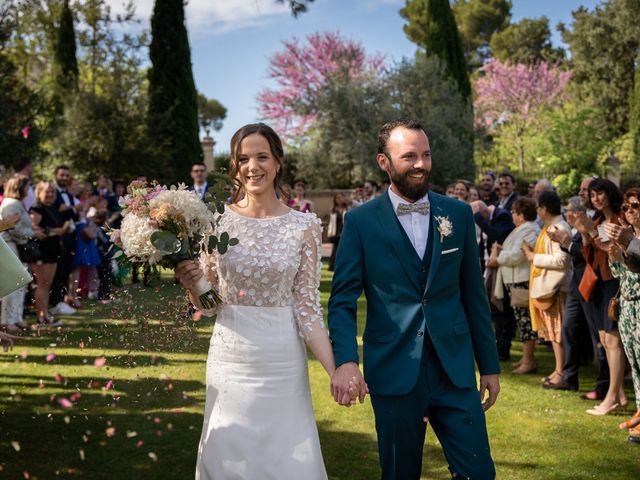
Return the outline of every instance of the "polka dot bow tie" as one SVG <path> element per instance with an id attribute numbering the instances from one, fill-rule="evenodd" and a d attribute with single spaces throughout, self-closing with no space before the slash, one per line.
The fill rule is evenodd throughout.
<path id="1" fill-rule="evenodd" d="M 420 203 L 408 204 L 400 203 L 397 208 L 397 213 L 399 216 L 408 214 L 413 212 L 418 213 L 424 215 L 428 215 L 430 211 L 430 204 L 425 202 Z"/>

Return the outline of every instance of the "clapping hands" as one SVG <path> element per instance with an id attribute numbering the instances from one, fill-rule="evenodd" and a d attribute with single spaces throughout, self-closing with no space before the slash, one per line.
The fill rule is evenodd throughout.
<path id="1" fill-rule="evenodd" d="M 347 362 L 336 369 L 331 378 L 331 392 L 335 401 L 341 405 L 348 407 L 355 404 L 358 398 L 360 403 L 364 403 L 365 396 L 368 392 L 368 388 L 356 363 L 354 362 Z"/>

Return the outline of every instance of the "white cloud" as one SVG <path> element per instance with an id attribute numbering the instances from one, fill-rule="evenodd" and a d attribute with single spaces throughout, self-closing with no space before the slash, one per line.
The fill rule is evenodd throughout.
<path id="1" fill-rule="evenodd" d="M 287 6 L 277 3 L 273 0 L 189 0 L 185 8 L 187 20 L 187 25 L 191 34 L 218 34 L 262 24 L 273 21 L 275 17 L 291 14 Z M 147 25 L 153 9 L 154 0 L 135 0 L 136 15 Z M 106 0 L 115 15 L 124 11 L 123 0 Z"/>

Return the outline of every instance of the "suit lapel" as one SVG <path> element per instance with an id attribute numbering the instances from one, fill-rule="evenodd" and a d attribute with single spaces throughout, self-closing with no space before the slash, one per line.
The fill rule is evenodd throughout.
<path id="1" fill-rule="evenodd" d="M 414 262 L 419 262 L 419 258 L 414 248 L 403 229 L 394 211 L 388 195 L 383 195 L 380 200 L 377 206 L 378 217 L 381 223 L 382 232 L 384 231 L 398 259 L 410 280 L 418 290 L 420 290 L 418 278 L 416 278 L 416 270 L 414 267 Z"/>
<path id="2" fill-rule="evenodd" d="M 430 231 L 429 235 L 433 235 L 432 248 L 432 254 L 430 267 L 425 290 L 425 294 L 428 291 L 435 277 L 439 265 L 442 249 L 442 245 L 439 232 L 438 231 L 438 223 L 435 217 L 438 216 L 444 216 L 445 214 L 438 197 L 429 192 L 429 199 L 431 206 Z"/>

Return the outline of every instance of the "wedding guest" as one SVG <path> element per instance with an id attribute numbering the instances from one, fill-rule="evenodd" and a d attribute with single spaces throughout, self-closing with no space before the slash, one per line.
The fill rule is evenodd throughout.
<path id="1" fill-rule="evenodd" d="M 60 236 L 62 248 L 51 288 L 51 302 L 53 306 L 52 310 L 53 314 L 71 315 L 76 313 L 76 309 L 64 301 L 69 298 L 68 293 L 69 278 L 72 266 L 72 257 L 75 246 L 75 222 L 79 218 L 75 208 L 77 201 L 69 189 L 73 182 L 69 167 L 65 165 L 58 165 L 54 171 L 55 182 L 53 183 L 56 195 L 52 207 L 58 211 L 58 215 L 63 222 L 68 220 L 69 226 L 68 231 Z"/>
<path id="2" fill-rule="evenodd" d="M 498 188 L 499 200 L 496 205 L 510 212 L 512 204 L 519 198 L 519 194 L 515 191 L 516 185 L 515 177 L 511 173 L 503 172 L 498 176 Z"/>
<path id="3" fill-rule="evenodd" d="M 541 194 L 546 191 L 552 191 L 550 192 L 556 191 L 548 179 L 541 179 L 535 183 L 535 186 L 533 192 L 533 199 L 537 201 Z"/>
<path id="4" fill-rule="evenodd" d="M 62 255 L 61 237 L 69 233 L 70 228 L 69 221 L 63 221 L 59 210 L 55 208 L 56 190 L 53 183 L 43 181 L 38 183 L 35 190 L 36 198 L 36 204 L 30 208 L 30 212 L 35 238 L 39 241 L 40 251 L 40 256 L 38 260 L 30 265 L 36 285 L 35 294 L 35 304 L 39 324 L 49 326 L 60 326 L 61 322 L 48 315 L 48 309 L 50 292 L 56 271 Z"/>
<path id="5" fill-rule="evenodd" d="M 89 214 L 95 201 L 95 197 L 86 199 L 77 209 L 79 216 L 75 232 L 76 237 L 72 268 L 70 279 L 69 293 L 73 308 L 82 308 L 78 296 L 86 287 L 88 299 L 97 299 L 98 295 L 98 274 L 97 267 L 101 264 L 101 260 L 96 243 L 97 233 L 97 228 Z M 80 280 L 83 273 L 86 279 L 86 285 L 81 284 Z"/>
<path id="6" fill-rule="evenodd" d="M 26 197 L 22 201 L 27 211 L 36 203 L 35 193 L 32 184 L 32 171 L 33 169 L 31 160 L 25 157 L 20 157 L 13 163 L 14 175 L 19 176 L 26 176 L 29 180 L 29 186 Z"/>
<path id="7" fill-rule="evenodd" d="M 631 370 L 637 410 L 631 418 L 620 424 L 620 429 L 631 429 L 630 435 L 640 440 L 640 273 L 634 273 L 624 266 L 623 251 L 618 242 L 610 242 L 609 251 L 609 260 L 613 275 L 620 280 L 618 323 L 618 330 Z M 622 208 L 626 222 L 630 225 L 636 238 L 640 239 L 640 188 L 630 188 L 625 193 Z"/>
<path id="8" fill-rule="evenodd" d="M 305 213 L 314 212 L 313 203 L 305 198 L 305 185 L 303 181 L 299 180 L 294 183 L 294 195 L 293 202 L 291 208 L 299 211 Z M 363 200 L 363 202 L 366 201 L 366 196 Z"/>
<path id="9" fill-rule="evenodd" d="M 460 200 L 467 203 L 469 199 L 469 188 L 467 183 L 463 181 L 459 181 L 455 183 L 454 190 L 454 195 Z"/>
<path id="10" fill-rule="evenodd" d="M 480 196 L 478 188 L 474 185 L 469 186 L 469 193 L 468 202 L 470 203 L 476 201 L 480 199 Z"/>
<path id="11" fill-rule="evenodd" d="M 495 189 L 496 187 L 496 181 L 494 172 L 490 171 L 485 171 L 480 181 L 480 200 L 484 201 L 487 205 L 491 205 L 497 203 L 499 199 L 498 195 Z"/>
<path id="12" fill-rule="evenodd" d="M 126 185 L 122 180 L 117 180 L 113 182 L 113 190 L 114 196 L 116 201 L 112 212 L 110 212 L 107 222 L 108 226 L 113 229 L 119 229 L 121 225 L 122 219 L 122 213 L 124 207 L 120 206 L 119 199 L 126 195 Z"/>
<path id="13" fill-rule="evenodd" d="M 19 218 L 12 228 L 1 233 L 2 237 L 11 250 L 18 255 L 19 245 L 25 245 L 34 235 L 30 217 L 22 202 L 26 197 L 31 184 L 28 177 L 21 175 L 16 175 L 7 181 L 4 188 L 4 198 L 0 206 L 0 219 L 5 220 Z M 9 332 L 16 332 L 29 328 L 23 318 L 26 287 L 22 287 L 2 299 L 1 322 Z"/>
<path id="14" fill-rule="evenodd" d="M 445 195 L 450 198 L 457 198 L 457 196 L 455 192 L 455 188 L 456 184 L 454 183 L 452 183 L 446 186 Z"/>
<path id="15" fill-rule="evenodd" d="M 374 199 L 378 195 L 376 195 L 378 187 L 377 183 L 373 180 L 368 180 L 364 182 L 364 191 L 363 189 L 364 197 L 364 203 L 368 202 Z"/>
<path id="16" fill-rule="evenodd" d="M 537 184 L 537 181 L 533 180 L 535 181 L 530 182 L 527 188 L 527 197 L 531 198 L 535 198 L 534 196 L 536 184 Z"/>
<path id="17" fill-rule="evenodd" d="M 390 181 L 387 179 L 385 179 L 380 182 L 380 187 L 376 193 L 376 196 L 381 196 L 382 194 L 386 194 L 390 186 Z"/>
<path id="18" fill-rule="evenodd" d="M 98 278 L 98 299 L 103 303 L 108 303 L 111 299 L 111 292 L 114 281 L 114 277 L 112 265 L 111 241 L 104 230 L 107 218 L 107 212 L 103 211 L 98 211 L 93 218 L 96 228 L 96 243 L 100 258 L 100 262 L 97 268 Z"/>
<path id="19" fill-rule="evenodd" d="M 327 237 L 332 246 L 332 250 L 328 264 L 328 271 L 334 271 L 335 259 L 343 226 L 344 216 L 347 210 L 347 200 L 344 194 L 339 192 L 334 195 L 333 206 L 330 213 L 329 222 L 327 230 Z"/>
<path id="20" fill-rule="evenodd" d="M 488 265 L 493 267 L 498 266 L 495 291 L 496 298 L 502 299 L 512 307 L 519 331 L 523 354 L 521 359 L 515 363 L 513 373 L 520 374 L 533 373 L 537 371 L 537 363 L 534 355 L 535 343 L 538 335 L 532 330 L 528 295 L 530 271 L 530 265 L 522 249 L 523 242 L 533 247 L 541 230 L 535 222 L 536 216 L 536 201 L 525 197 L 517 200 L 512 207 L 512 217 L 516 228 L 508 235 L 501 247 L 495 265 Z M 517 292 L 522 297 L 519 304 L 515 306 L 514 296 Z"/>
<path id="21" fill-rule="evenodd" d="M 96 187 L 91 196 L 96 196 L 104 201 L 109 215 L 113 214 L 118 209 L 118 198 L 113 190 L 113 185 L 110 179 L 104 174 L 99 174 L 96 181 Z"/>
<path id="22" fill-rule="evenodd" d="M 567 295 L 564 312 L 562 328 L 562 337 L 564 353 L 563 370 L 563 378 L 562 382 L 542 384 L 546 388 L 560 390 L 568 390 L 577 391 L 579 387 L 579 369 L 584 359 L 592 360 L 594 352 L 598 366 L 598 374 L 596 380 L 595 389 L 584 394 L 584 398 L 592 400 L 604 398 L 609 387 L 609 369 L 604 348 L 601 344 L 597 328 L 595 324 L 595 313 L 592 303 L 584 301 L 579 291 L 579 286 L 585 271 L 586 262 L 582 253 L 582 235 L 575 229 L 577 217 L 586 213 L 587 209 L 582 197 L 577 196 L 569 199 L 566 208 L 566 220 L 572 228 L 572 232 L 568 233 L 563 230 L 557 230 L 547 233 L 551 240 L 560 244 L 562 250 L 568 253 L 571 257 L 573 268 L 571 287 Z"/>
<path id="23" fill-rule="evenodd" d="M 482 234 L 479 249 L 481 266 L 485 266 L 485 258 L 490 258 L 494 244 L 502 245 L 515 226 L 512 220 L 510 211 L 493 205 L 487 206 L 483 201 L 478 201 L 471 204 L 474 215 L 475 224 L 481 229 Z M 501 361 L 506 361 L 510 359 L 510 350 L 512 341 L 515 335 L 516 321 L 513 310 L 509 304 L 495 299 L 494 294 L 497 271 L 496 267 L 486 267 L 485 272 L 485 278 L 491 309 L 492 319 L 495 324 L 496 337 L 499 356 Z"/>
<path id="24" fill-rule="evenodd" d="M 621 226 L 613 224 L 605 224 L 605 231 L 610 238 L 615 241 L 622 250 L 622 260 L 627 268 L 634 273 L 640 273 L 640 239 L 636 238 L 631 226 Z"/>
<path id="25" fill-rule="evenodd" d="M 205 164 L 201 162 L 197 162 L 192 165 L 190 174 L 193 181 L 193 185 L 189 186 L 189 190 L 195 191 L 203 201 L 208 188 L 207 175 L 207 168 Z"/>
<path id="26" fill-rule="evenodd" d="M 561 217 L 561 198 L 554 192 L 547 191 L 542 193 L 538 199 L 537 215 L 543 220 L 544 224 L 533 249 L 525 242 L 522 246 L 527 260 L 532 264 L 530 276 L 530 311 L 532 328 L 540 338 L 551 342 L 555 360 L 555 369 L 549 376 L 545 377 L 545 382 L 552 383 L 562 382 L 563 352 L 561 332 L 563 313 L 566 294 L 569 290 L 572 268 L 569 255 L 561 249 L 559 244 L 550 239 L 547 232 L 559 229 L 570 232 L 570 227 Z"/>
<path id="27" fill-rule="evenodd" d="M 612 274 L 608 260 L 608 238 L 603 230 L 605 223 L 620 224 L 621 207 L 624 199 L 622 192 L 614 183 L 606 179 L 596 178 L 588 184 L 590 206 L 596 211 L 595 222 L 585 215 L 580 215 L 576 220 L 576 227 L 582 235 L 583 243 L 583 254 L 588 265 L 595 275 L 596 280 L 591 284 L 591 295 L 584 299 L 591 303 L 595 313 L 595 322 L 599 333 L 600 343 L 604 346 L 609 368 L 609 388 L 605 397 L 598 406 L 587 411 L 591 415 L 606 415 L 626 405 L 628 402 L 624 393 L 623 382 L 625 359 L 617 324 L 608 316 L 608 303 L 619 289 L 619 281 Z"/>

